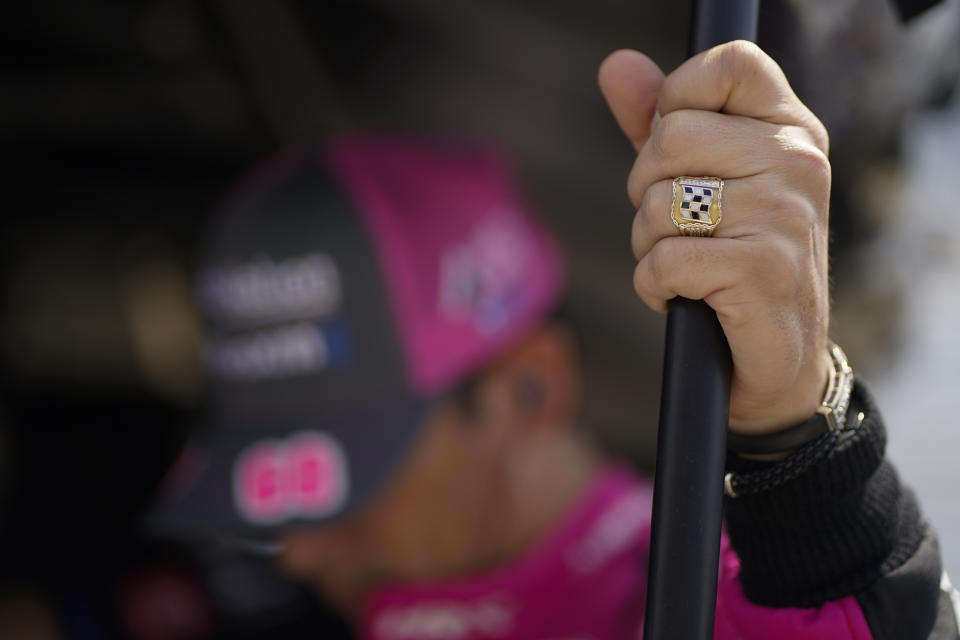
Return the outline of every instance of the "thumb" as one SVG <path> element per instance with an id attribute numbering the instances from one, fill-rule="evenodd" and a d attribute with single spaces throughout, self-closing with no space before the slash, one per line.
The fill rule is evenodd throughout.
<path id="1" fill-rule="evenodd" d="M 665 75 L 652 60 L 640 52 L 625 49 L 613 52 L 601 63 L 598 73 L 598 83 L 608 105 L 620 127 L 638 151 L 650 134 L 655 114 L 659 91 Z"/>

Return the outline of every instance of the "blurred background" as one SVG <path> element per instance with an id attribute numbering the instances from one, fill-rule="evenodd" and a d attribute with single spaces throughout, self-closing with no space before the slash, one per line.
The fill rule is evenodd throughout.
<path id="1" fill-rule="evenodd" d="M 276 577 L 270 566 L 217 550 L 195 551 L 147 540 L 137 532 L 135 521 L 186 435 L 204 394 L 198 325 L 192 307 L 190 281 L 199 238 L 218 197 L 243 169 L 279 146 L 359 130 L 496 145 L 512 157 L 527 194 L 558 233 L 570 259 L 571 288 L 566 313 L 581 341 L 587 384 L 583 424 L 604 446 L 649 471 L 653 460 L 664 322 L 632 295 L 629 235 L 633 213 L 623 186 L 634 156 L 603 104 L 594 78 L 601 59 L 619 47 L 640 48 L 669 71 L 685 57 L 687 4 L 634 0 L 469 0 L 447 1 L 167 0 L 82 3 L 40 0 L 0 8 L 0 136 L 4 202 L 0 229 L 0 635 L 5 638 L 102 638 L 313 637 L 328 614 L 299 588 Z M 799 94 L 825 122 L 832 135 L 834 336 L 875 391 L 890 428 L 891 453 L 941 533 L 948 570 L 960 577 L 960 468 L 953 460 L 960 438 L 955 402 L 960 351 L 960 196 L 960 102 L 954 92 L 960 67 L 960 2 L 949 0 L 905 23 L 888 0 L 763 0 L 759 42 L 786 70 Z"/>

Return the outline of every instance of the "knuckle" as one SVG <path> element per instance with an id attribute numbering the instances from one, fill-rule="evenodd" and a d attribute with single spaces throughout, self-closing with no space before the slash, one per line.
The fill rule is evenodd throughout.
<path id="1" fill-rule="evenodd" d="M 648 251 L 651 242 L 665 234 L 664 223 L 670 212 L 670 203 L 673 188 L 672 181 L 664 180 L 649 186 L 642 197 L 640 206 L 634 216 L 631 237 L 634 256 L 640 261 Z"/>
<path id="2" fill-rule="evenodd" d="M 759 243 L 755 246 L 750 261 L 750 269 L 767 295 L 776 299 L 790 298 L 797 290 L 797 282 L 799 270 L 792 246 L 787 242 L 773 240 Z"/>
<path id="3" fill-rule="evenodd" d="M 657 125 L 650 139 L 651 150 L 656 158 L 663 160 L 671 159 L 677 154 L 677 150 L 680 146 L 685 128 L 685 114 L 681 111 L 674 111 L 663 116 Z"/>
<path id="4" fill-rule="evenodd" d="M 654 204 L 654 195 L 655 185 L 649 187 L 643 195 L 641 201 L 641 206 L 640 208 L 642 212 L 648 213 L 653 210 Z"/>
<path id="5" fill-rule="evenodd" d="M 645 278 L 645 271 L 643 263 L 638 263 L 634 270 L 633 277 L 633 287 L 638 296 L 644 299 L 647 289 Z"/>
<path id="6" fill-rule="evenodd" d="M 804 146 L 797 149 L 793 155 L 793 161 L 797 177 L 806 190 L 816 203 L 819 211 L 826 213 L 832 177 L 831 165 L 827 156 L 823 151 L 812 146 Z"/>
<path id="7" fill-rule="evenodd" d="M 660 313 L 666 311 L 666 299 L 671 296 L 665 292 L 670 290 L 664 281 L 670 270 L 665 260 L 664 242 L 660 242 L 655 245 L 637 265 L 634 271 L 633 285 L 637 294 L 648 307 Z"/>
<path id="8" fill-rule="evenodd" d="M 638 297 L 648 306 L 656 310 L 662 306 L 662 300 L 654 294 L 654 290 L 648 278 L 648 275 L 643 263 L 637 265 L 634 271 L 633 282 L 634 289 Z"/>
<path id="9" fill-rule="evenodd" d="M 811 114 L 811 122 L 808 128 L 817 146 L 825 155 L 829 153 L 830 143 L 829 133 L 825 126 L 816 116 Z"/>
<path id="10" fill-rule="evenodd" d="M 754 43 L 744 40 L 737 40 L 718 46 L 718 63 L 723 72 L 730 77 L 741 77 L 758 72 L 762 67 L 766 54 Z"/>
<path id="11" fill-rule="evenodd" d="M 644 218 L 644 222 L 647 229 L 653 229 L 655 225 L 653 223 L 653 216 L 666 215 L 669 209 L 669 201 L 665 202 L 665 191 L 672 194 L 672 182 L 665 188 L 665 181 L 652 184 L 646 191 L 643 196 L 640 209 Z"/>
<path id="12" fill-rule="evenodd" d="M 635 207 L 640 207 L 643 195 L 641 181 L 641 158 L 639 155 L 635 160 L 634 164 L 627 179 L 627 194 L 630 201 Z"/>
<path id="13" fill-rule="evenodd" d="M 649 274 L 653 281 L 661 285 L 661 287 L 668 287 L 669 281 L 673 273 L 672 265 L 674 257 L 673 243 L 670 243 L 661 241 L 655 244 L 646 255 L 645 260 L 647 261 Z"/>
<path id="14" fill-rule="evenodd" d="M 826 154 L 818 148 L 808 145 L 804 145 L 796 148 L 794 155 L 795 160 L 799 165 L 803 171 L 805 176 L 822 183 L 828 183 L 831 176 L 831 166 L 828 158 Z"/>
<path id="15" fill-rule="evenodd" d="M 803 238 L 809 235 L 811 228 L 817 224 L 818 220 L 815 208 L 807 196 L 799 192 L 784 190 L 770 205 L 768 209 L 770 220 L 775 224 L 777 229 L 783 235 L 790 238 Z"/>
<path id="16" fill-rule="evenodd" d="M 632 225 L 631 238 L 631 248 L 636 259 L 642 259 L 642 241 L 644 233 L 645 221 L 643 217 L 643 209 L 641 208 L 634 217 Z"/>
<path id="17" fill-rule="evenodd" d="M 723 291 L 712 294 L 706 300 L 711 306 L 718 310 L 718 314 L 721 318 L 725 330 L 742 331 L 746 330 L 755 319 L 755 314 L 750 306 L 734 299 L 728 292 Z"/>
<path id="18" fill-rule="evenodd" d="M 663 253 L 659 243 L 648 252 L 644 259 L 646 263 L 646 270 L 649 278 L 655 282 L 662 282 L 664 272 Z"/>

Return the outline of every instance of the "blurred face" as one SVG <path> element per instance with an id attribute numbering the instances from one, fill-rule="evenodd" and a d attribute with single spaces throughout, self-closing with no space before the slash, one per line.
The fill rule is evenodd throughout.
<path id="1" fill-rule="evenodd" d="M 576 396 L 566 338 L 548 332 L 522 346 L 513 356 L 486 373 L 475 386 L 466 403 L 449 400 L 440 403 L 427 418 L 419 438 L 395 477 L 373 503 L 345 521 L 288 535 L 281 560 L 284 571 L 316 588 L 323 598 L 349 617 L 357 616 L 366 595 L 377 586 L 389 583 L 448 578 L 487 568 L 518 552 L 531 536 L 540 535 L 539 524 L 554 517 L 554 505 L 567 504 L 562 496 L 552 497 L 563 484 L 553 477 L 558 463 L 549 453 L 572 439 L 567 427 Z M 545 470 L 540 482 L 536 469 Z"/>
<path id="2" fill-rule="evenodd" d="M 364 595 L 373 587 L 384 582 L 417 580 L 448 575 L 468 569 L 478 554 L 476 537 L 482 533 L 480 518 L 489 495 L 496 491 L 501 465 L 485 430 L 469 424 L 470 418 L 454 403 L 445 403 L 431 413 L 411 454 L 384 493 L 359 513 L 341 523 L 291 535 L 286 539 L 282 564 L 287 572 L 315 587 L 324 598 L 347 615 L 355 615 Z"/>

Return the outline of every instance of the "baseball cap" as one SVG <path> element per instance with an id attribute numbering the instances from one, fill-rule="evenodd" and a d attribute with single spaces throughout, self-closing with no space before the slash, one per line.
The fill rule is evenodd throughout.
<path id="1" fill-rule="evenodd" d="M 557 245 L 519 194 L 505 162 L 491 150 L 371 137 L 355 137 L 313 146 L 286 148 L 252 170 L 225 198 L 205 246 L 196 285 L 198 305 L 205 322 L 205 354 L 212 386 L 206 423 L 174 465 L 149 520 L 154 529 L 173 534 L 220 534 L 256 538 L 344 516 L 370 500 L 400 466 L 435 400 L 506 350 L 555 308 L 563 288 L 563 263 Z"/>

